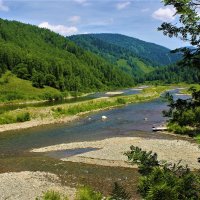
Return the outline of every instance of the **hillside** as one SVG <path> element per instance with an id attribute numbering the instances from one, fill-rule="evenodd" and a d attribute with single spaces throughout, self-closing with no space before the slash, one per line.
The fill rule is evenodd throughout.
<path id="1" fill-rule="evenodd" d="M 62 93 L 58 90 L 54 88 L 47 86 L 43 88 L 37 88 L 33 87 L 31 81 L 25 80 L 18 78 L 10 72 L 5 72 L 0 79 L 0 102 L 6 102 L 11 101 L 13 102 L 21 100 L 25 101 L 30 100 L 44 100 L 53 98 L 55 99 L 62 98 Z"/>
<path id="2" fill-rule="evenodd" d="M 10 70 L 12 73 L 16 74 L 18 78 L 24 79 L 32 81 L 32 85 L 35 87 L 42 88 L 45 86 L 50 86 L 58 89 L 62 91 L 66 90 L 69 91 L 84 91 L 82 92 L 90 91 L 110 89 L 121 87 L 128 87 L 133 85 L 133 81 L 131 77 L 104 59 L 99 56 L 89 52 L 87 52 L 76 45 L 68 39 L 46 29 L 39 28 L 36 26 L 25 24 L 19 22 L 0 19 L 0 74 L 4 74 L 6 70 Z"/>
<path id="3" fill-rule="evenodd" d="M 86 34 L 82 35 L 75 35 L 68 38 L 73 41 L 78 45 L 85 49 L 93 52 L 102 56 L 117 65 L 122 69 L 127 72 L 133 75 L 138 75 L 150 72 L 154 70 L 154 68 L 171 64 L 176 62 L 180 57 L 174 54 L 171 54 L 169 49 L 155 44 L 142 41 L 137 39 L 122 35 L 118 34 Z"/>

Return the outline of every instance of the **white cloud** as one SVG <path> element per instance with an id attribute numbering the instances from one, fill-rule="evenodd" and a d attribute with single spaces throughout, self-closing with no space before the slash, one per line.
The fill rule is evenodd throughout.
<path id="1" fill-rule="evenodd" d="M 80 22 L 81 18 L 80 16 L 71 16 L 69 19 L 70 22 L 75 24 L 76 23 Z"/>
<path id="2" fill-rule="evenodd" d="M 116 4 L 116 8 L 119 10 L 125 9 L 127 7 L 132 3 L 129 1 L 125 1 L 127 2 L 123 2 Z"/>
<path id="3" fill-rule="evenodd" d="M 145 8 L 140 11 L 145 12 L 147 12 L 151 10 L 149 8 Z"/>
<path id="4" fill-rule="evenodd" d="M 9 11 L 9 7 L 4 4 L 3 0 L 0 0 L 0 11 Z"/>
<path id="5" fill-rule="evenodd" d="M 73 0 L 76 2 L 82 4 L 87 2 L 87 0 Z"/>
<path id="6" fill-rule="evenodd" d="M 87 1 L 89 0 L 75 0 L 73 1 L 83 6 L 87 6 L 91 4 Z"/>
<path id="7" fill-rule="evenodd" d="M 55 32 L 60 34 L 61 35 L 66 36 L 74 34 L 78 32 L 78 31 L 77 27 L 73 26 L 68 27 L 63 25 L 52 25 L 47 22 L 42 22 L 42 23 L 38 25 L 41 28 L 46 28 L 51 30 Z"/>
<path id="8" fill-rule="evenodd" d="M 158 20 L 165 21 L 173 21 L 175 18 L 176 9 L 172 7 L 167 7 L 165 8 L 160 8 L 153 13 L 152 16 L 153 18 Z"/>

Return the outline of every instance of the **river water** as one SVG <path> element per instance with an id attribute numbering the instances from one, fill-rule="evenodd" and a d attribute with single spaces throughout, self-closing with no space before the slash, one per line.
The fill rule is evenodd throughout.
<path id="1" fill-rule="evenodd" d="M 121 107 L 96 113 L 92 113 L 74 122 L 63 124 L 52 125 L 4 133 L 0 134 L 0 172 L 32 170 L 35 171 L 46 171 L 56 173 L 64 180 L 68 180 L 66 185 L 73 186 L 76 184 L 84 184 L 89 185 L 107 194 L 112 190 L 112 186 L 115 181 L 117 181 L 125 185 L 136 199 L 138 198 L 136 185 L 138 176 L 137 170 L 129 169 L 98 166 L 83 164 L 79 163 L 63 162 L 55 158 L 63 157 L 63 155 L 51 155 L 38 153 L 28 153 L 33 148 L 57 144 L 79 141 L 97 140 L 117 136 L 136 136 L 152 138 L 162 138 L 173 139 L 172 136 L 157 133 L 153 133 L 151 129 L 154 124 L 161 124 L 167 120 L 162 115 L 162 110 L 167 109 L 167 102 L 160 98 L 159 98 L 152 101 L 143 103 L 131 104 Z M 103 121 L 100 119 L 103 115 L 107 116 L 107 120 Z M 74 152 L 68 152 L 67 156 L 74 155 Z M 171 93 L 176 94 L 179 90 L 173 90 Z M 181 96 L 181 98 L 188 98 L 188 96 Z M 81 148 L 78 152 L 82 153 Z M 127 95 L 131 93 L 129 90 Z M 94 149 L 88 149 L 92 151 Z"/>
<path id="2" fill-rule="evenodd" d="M 52 125 L 11 132 L 0 135 L 0 153 L 19 152 L 29 150 L 33 148 L 40 147 L 62 143 L 65 143 L 78 141 L 95 140 L 118 136 L 136 136 L 140 135 L 142 137 L 155 137 L 151 130 L 153 125 L 161 124 L 167 120 L 161 115 L 163 110 L 167 109 L 167 102 L 162 99 L 163 98 L 159 98 L 149 102 L 132 104 L 115 109 L 113 109 L 91 114 L 76 121 L 71 123 Z M 101 116 L 106 115 L 108 120 L 102 121 Z M 176 94 L 178 90 L 174 90 L 172 93 Z M 188 96 L 181 96 L 181 98 L 188 98 Z"/>

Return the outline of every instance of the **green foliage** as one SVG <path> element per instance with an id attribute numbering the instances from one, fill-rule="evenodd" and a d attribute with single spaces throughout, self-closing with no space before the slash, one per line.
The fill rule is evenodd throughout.
<path id="1" fill-rule="evenodd" d="M 77 44 L 86 49 L 99 54 L 111 60 L 116 61 L 120 59 L 124 59 L 131 62 L 129 59 L 129 57 L 135 58 L 150 66 L 158 66 L 167 65 L 173 62 L 176 62 L 179 56 L 174 55 L 170 54 L 170 50 L 164 47 L 151 43 L 145 42 L 141 40 L 123 35 L 117 34 L 104 34 L 95 34 L 79 35 L 68 37 Z"/>
<path id="2" fill-rule="evenodd" d="M 197 134 L 195 138 L 198 144 L 200 144 L 200 134 Z"/>
<path id="3" fill-rule="evenodd" d="M 0 124 L 8 124 L 20 122 L 30 121 L 31 117 L 29 112 L 21 112 L 20 110 L 20 112 L 14 115 L 11 113 L 6 113 L 0 114 Z"/>
<path id="4" fill-rule="evenodd" d="M 79 188 L 76 194 L 76 196 L 75 200 L 102 200 L 103 198 L 102 194 L 99 192 L 97 192 L 88 187 L 82 187 L 80 188 Z"/>
<path id="5" fill-rule="evenodd" d="M 63 197 L 62 194 L 61 194 L 58 192 L 51 190 L 46 192 L 45 192 L 43 196 L 42 197 L 42 198 L 37 197 L 36 200 L 68 200 L 68 198 L 67 197 Z"/>
<path id="6" fill-rule="evenodd" d="M 122 186 L 115 182 L 114 185 L 113 192 L 112 190 L 111 197 L 110 196 L 109 200 L 130 200 L 131 198 L 130 194 L 126 192 L 126 191 Z"/>
<path id="7" fill-rule="evenodd" d="M 196 90 L 195 88 L 191 88 L 192 92 L 192 98 L 188 100 L 184 100 L 180 99 L 174 101 L 172 96 L 170 97 L 169 98 L 169 102 L 168 107 L 169 105 L 169 110 L 165 111 L 163 111 L 164 116 L 169 117 L 170 117 L 168 127 L 169 125 L 169 130 L 174 131 L 176 132 L 174 133 L 184 134 L 186 133 L 191 134 L 195 134 L 195 131 L 198 131 L 200 128 L 200 91 Z"/>
<path id="8" fill-rule="evenodd" d="M 17 122 L 21 122 L 30 121 L 30 113 L 26 112 L 25 113 L 21 113 L 17 115 L 16 120 Z"/>
<path id="9" fill-rule="evenodd" d="M 122 98 L 117 98 L 117 103 L 122 104 L 126 104 L 126 100 Z"/>
<path id="10" fill-rule="evenodd" d="M 151 151 L 147 153 L 146 151 L 142 151 L 142 149 L 138 147 L 131 146 L 129 151 L 124 154 L 128 157 L 129 162 L 132 164 L 138 164 L 138 167 L 139 171 L 142 175 L 146 175 L 150 173 L 153 167 L 158 166 L 159 164 L 157 159 L 157 155 L 155 152 L 153 155 Z"/>
<path id="11" fill-rule="evenodd" d="M 160 83 L 164 83 L 168 84 L 173 83 L 177 83 L 184 82 L 192 84 L 190 83 L 199 83 L 200 81 L 200 72 L 198 69 L 189 67 L 187 66 L 181 67 L 177 65 L 170 65 L 170 66 L 159 68 L 151 72 L 143 77 L 144 80 L 147 81 L 159 81 Z"/>
<path id="12" fill-rule="evenodd" d="M 62 99 L 62 93 L 56 89 L 48 87 L 45 87 L 41 89 L 33 87 L 30 81 L 26 80 L 23 80 L 18 78 L 14 75 L 8 71 L 9 72 L 4 73 L 0 79 L 0 102 L 5 102 L 10 101 L 15 102 L 13 101 L 28 100 L 45 100 Z"/>
<path id="13" fill-rule="evenodd" d="M 187 166 L 185 167 L 181 166 L 180 163 L 176 164 L 169 164 L 165 163 L 161 165 L 159 163 L 156 155 L 151 152 L 142 151 L 140 148 L 131 146 L 131 151 L 126 153 L 129 159 L 134 163 L 138 164 L 139 170 L 142 176 L 139 180 L 138 190 L 143 198 L 143 199 L 148 200 L 190 200 L 188 199 L 198 200 L 200 197 L 200 177 L 196 174 L 190 171 L 190 170 Z M 144 166 L 141 171 L 142 164 Z M 148 166 L 149 163 L 149 168 Z"/>
<path id="14" fill-rule="evenodd" d="M 68 39 L 46 29 L 39 28 L 39 27 L 21 23 L 19 22 L 0 19 L 0 66 L 2 66 L 1 75 L 5 72 L 5 68 L 13 72 L 20 78 L 32 81 L 32 86 L 39 88 L 43 88 L 46 86 L 50 86 L 58 89 L 62 91 L 67 90 L 67 91 L 84 92 L 99 90 L 112 89 L 120 87 L 128 87 L 134 84 L 131 77 L 109 62 L 102 58 L 92 53 L 83 50 Z"/>
<path id="15" fill-rule="evenodd" d="M 184 57 L 180 64 L 183 66 L 190 66 L 197 67 L 198 69 L 200 62 L 200 31 L 199 26 L 200 18 L 198 12 L 198 11 L 200 4 L 199 0 L 164 0 L 165 5 L 168 6 L 168 5 L 172 6 L 177 10 L 176 15 L 178 15 L 179 19 L 179 23 L 178 25 L 165 22 L 158 29 L 159 31 L 163 31 L 163 34 L 168 36 L 171 37 L 175 37 L 180 38 L 184 41 L 186 41 L 190 43 L 194 48 L 180 48 L 175 50 L 174 52 L 180 51 L 179 52 L 183 53 Z"/>

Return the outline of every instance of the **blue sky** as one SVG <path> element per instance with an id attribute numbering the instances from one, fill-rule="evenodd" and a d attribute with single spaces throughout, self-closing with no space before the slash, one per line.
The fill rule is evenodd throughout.
<path id="1" fill-rule="evenodd" d="M 119 33 L 162 45 L 172 49 L 187 45 L 179 39 L 171 39 L 165 36 L 160 32 L 157 31 L 157 27 L 164 21 L 176 23 L 177 19 L 173 15 L 176 11 L 171 7 L 165 7 L 160 0 L 0 0 L 0 18 L 19 21 L 36 25 L 42 27 L 48 28 L 65 36 L 74 34 L 91 33 Z"/>

